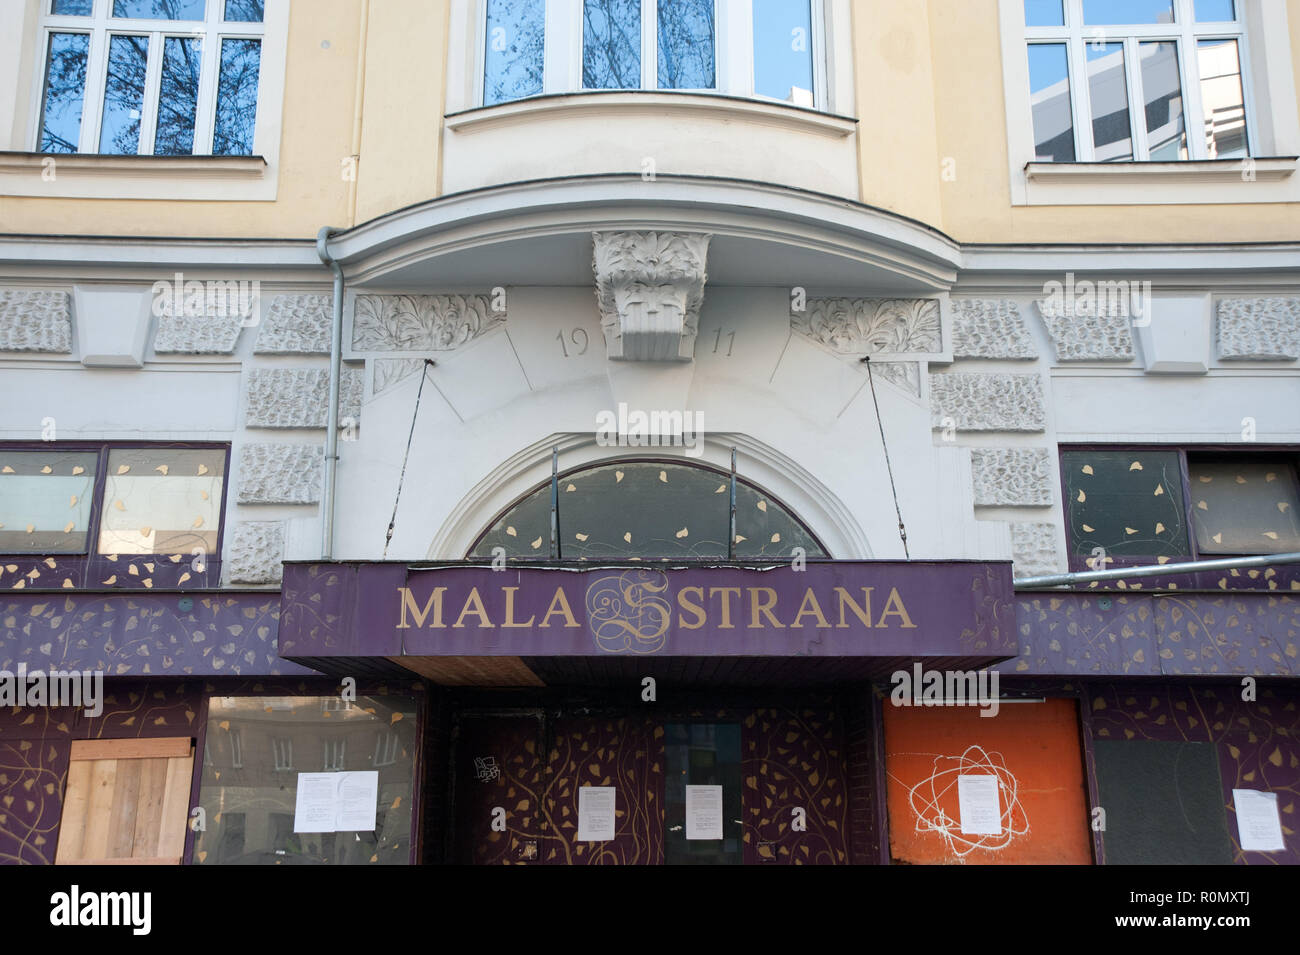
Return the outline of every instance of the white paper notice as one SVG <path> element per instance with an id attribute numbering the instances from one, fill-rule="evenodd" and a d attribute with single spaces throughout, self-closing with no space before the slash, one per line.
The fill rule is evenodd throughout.
<path id="1" fill-rule="evenodd" d="M 338 774 L 332 773 L 298 773 L 294 826 L 294 832 L 314 833 L 335 831 L 336 807 L 336 778 Z"/>
<path id="2" fill-rule="evenodd" d="M 582 841 L 607 841 L 615 839 L 616 787 L 599 787 L 585 786 L 579 788 L 578 817 L 578 831 L 577 840 Z"/>
<path id="3" fill-rule="evenodd" d="M 714 785 L 686 785 L 686 840 L 723 840 L 723 797 L 722 786 Z"/>
<path id="4" fill-rule="evenodd" d="M 959 775 L 957 781 L 961 832 L 965 835 L 997 835 L 1002 833 L 1001 816 L 997 777 L 988 775 Z"/>
<path id="5" fill-rule="evenodd" d="M 356 772 L 300 773 L 298 778 L 294 824 L 294 832 L 374 831 L 376 824 L 376 814 L 378 798 L 378 771 L 354 771 Z"/>
<path id="6" fill-rule="evenodd" d="M 1233 789 L 1233 798 L 1242 851 L 1260 851 L 1265 852 L 1284 851 L 1285 847 L 1278 808 L 1278 798 L 1276 793 L 1252 790 Z"/>

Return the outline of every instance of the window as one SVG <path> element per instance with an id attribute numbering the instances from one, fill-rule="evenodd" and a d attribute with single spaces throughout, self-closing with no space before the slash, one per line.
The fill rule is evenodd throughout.
<path id="1" fill-rule="evenodd" d="M 272 742 L 273 768 L 277 771 L 293 770 L 292 740 L 286 737 L 273 737 Z"/>
<path id="2" fill-rule="evenodd" d="M 45 153 L 93 153 L 119 155 L 253 155 L 262 53 L 263 0 L 43 0 L 41 99 L 36 150 Z"/>
<path id="3" fill-rule="evenodd" d="M 323 744 L 324 749 L 323 764 L 324 771 L 340 771 L 344 769 L 346 740 L 340 739 L 326 739 Z"/>
<path id="4" fill-rule="evenodd" d="M 821 18 L 818 0 L 484 0 L 482 104 L 491 105 L 545 93 L 605 90 L 694 90 L 771 99 L 811 108 L 824 100 L 819 80 Z"/>
<path id="5" fill-rule="evenodd" d="M 396 762 L 400 749 L 400 742 L 397 734 L 389 730 L 381 730 L 377 735 L 373 765 L 377 767 L 392 765 Z"/>
<path id="6" fill-rule="evenodd" d="M 560 476 L 558 483 L 558 557 L 565 559 L 679 559 L 727 557 L 730 520 L 730 475 L 703 467 L 664 462 L 631 460 L 579 469 Z M 736 536 L 732 555 L 741 558 L 788 558 L 795 547 L 802 547 L 810 558 L 829 556 L 812 533 L 784 506 L 756 486 L 736 480 Z M 549 481 L 512 506 L 489 527 L 472 550 L 471 557 L 492 557 L 494 547 L 502 547 L 509 558 L 550 558 L 551 485 Z"/>
<path id="7" fill-rule="evenodd" d="M 1243 66 L 1246 40 L 1235 0 L 1024 0 L 1035 160 L 1070 162 L 1164 161 L 1245 158 L 1250 151 Z"/>
<path id="8" fill-rule="evenodd" d="M 235 729 L 230 733 L 231 756 L 231 764 L 232 768 L 238 769 L 243 767 L 242 735 L 240 729 Z"/>
<path id="9" fill-rule="evenodd" d="M 1224 556 L 1250 556 L 1300 551 L 1300 458 L 1293 452 L 1247 452 L 1200 449 L 1073 449 L 1062 451 L 1061 461 L 1072 569 L 1104 569 L 1105 564 L 1131 565 Z"/>
<path id="10" fill-rule="evenodd" d="M 101 555 L 166 555 L 219 554 L 220 533 L 227 447 L 123 446 L 55 446 L 48 448 L 0 448 L 0 554 L 85 554 L 92 550 Z"/>
<path id="11" fill-rule="evenodd" d="M 736 723 L 669 723 L 664 725 L 665 782 L 664 819 L 665 835 L 664 864 L 710 864 L 739 865 L 743 863 L 741 743 L 741 726 Z M 697 818 L 688 818 L 688 802 L 699 799 L 700 807 L 692 806 Z M 707 822 L 702 832 L 697 827 L 701 821 Z M 709 798 L 715 800 L 711 807 L 706 804 Z"/>

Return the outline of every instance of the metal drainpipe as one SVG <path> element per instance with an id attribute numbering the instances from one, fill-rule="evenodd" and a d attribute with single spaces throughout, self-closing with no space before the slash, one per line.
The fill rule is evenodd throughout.
<path id="1" fill-rule="evenodd" d="M 321 556 L 323 560 L 332 559 L 335 483 L 338 448 L 339 401 L 341 370 L 341 341 L 343 318 L 344 275 L 340 264 L 327 253 L 328 238 L 337 230 L 326 226 L 319 229 L 316 246 L 319 259 L 333 271 L 333 316 L 331 333 L 329 390 L 327 414 L 327 429 L 321 506 L 322 520 L 322 537 Z"/>
<path id="2" fill-rule="evenodd" d="M 1258 567 L 1282 564 L 1300 563 L 1300 551 L 1272 555 L 1204 560 L 1098 571 L 1077 572 L 1015 579 L 1013 583 L 1016 590 L 1041 589 L 1097 581 L 1208 571 Z"/>

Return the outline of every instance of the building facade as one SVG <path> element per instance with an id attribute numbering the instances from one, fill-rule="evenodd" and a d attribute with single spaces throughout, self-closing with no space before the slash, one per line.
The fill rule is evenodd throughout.
<path id="1" fill-rule="evenodd" d="M 6 862 L 679 864 L 1300 862 L 1300 118 L 1300 0 L 188 0 L 0 0 L 0 858 Z"/>

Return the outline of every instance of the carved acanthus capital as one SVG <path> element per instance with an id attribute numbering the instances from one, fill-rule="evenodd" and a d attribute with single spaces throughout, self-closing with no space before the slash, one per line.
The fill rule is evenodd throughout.
<path id="1" fill-rule="evenodd" d="M 594 248 L 593 260 L 598 304 L 609 358 L 627 360 L 688 360 L 692 359 L 706 277 L 706 260 L 710 235 L 663 232 L 593 232 Z"/>

